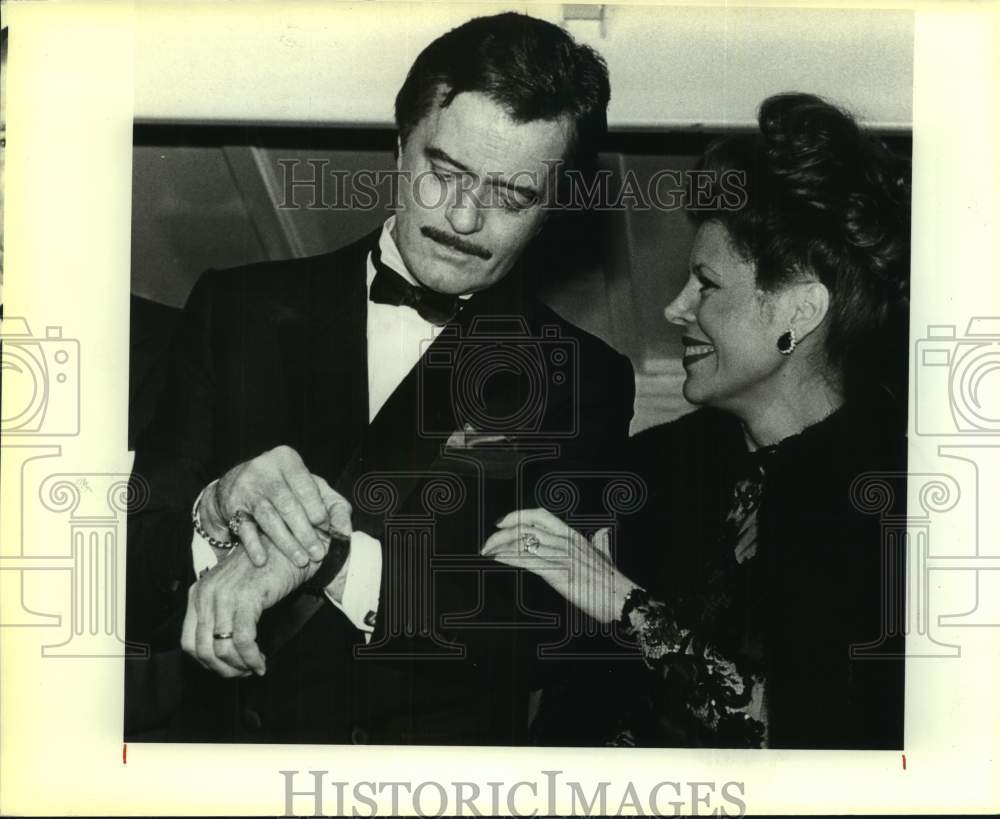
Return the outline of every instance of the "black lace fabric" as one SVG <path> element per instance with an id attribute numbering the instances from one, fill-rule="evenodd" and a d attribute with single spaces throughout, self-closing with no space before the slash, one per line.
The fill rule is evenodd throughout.
<path id="1" fill-rule="evenodd" d="M 664 739 L 690 746 L 767 748 L 766 688 L 760 637 L 746 604 L 747 595 L 753 594 L 753 565 L 757 547 L 756 518 L 763 487 L 764 467 L 773 448 L 749 454 L 743 475 L 734 484 L 722 534 L 725 558 L 711 572 L 705 588 L 697 595 L 681 596 L 670 604 L 653 599 L 638 603 L 629 613 L 625 632 L 636 641 L 654 681 L 639 699 L 646 717 L 642 722 L 653 724 L 659 745 Z M 622 728 L 610 745 L 644 744 L 635 724 Z M 630 722 L 638 723 L 634 713 Z"/>

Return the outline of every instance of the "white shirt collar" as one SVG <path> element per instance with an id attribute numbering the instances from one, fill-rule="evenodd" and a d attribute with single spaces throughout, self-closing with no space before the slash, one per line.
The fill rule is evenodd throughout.
<path id="1" fill-rule="evenodd" d="M 415 286 L 420 286 L 408 270 L 393 238 L 392 233 L 395 223 L 395 217 L 393 213 L 384 223 L 379 239 L 379 246 L 382 262 L 405 279 L 409 283 Z M 374 265 L 369 263 L 367 282 L 370 287 L 375 274 Z"/>
<path id="2" fill-rule="evenodd" d="M 411 274 L 407 268 L 392 235 L 392 231 L 395 225 L 395 213 L 384 222 L 379 239 L 379 248 L 382 262 L 405 279 L 409 283 L 417 287 L 423 287 Z M 370 257 L 367 272 L 367 283 L 369 290 L 376 272 Z M 460 294 L 459 298 L 464 301 L 469 299 L 475 294 Z"/>

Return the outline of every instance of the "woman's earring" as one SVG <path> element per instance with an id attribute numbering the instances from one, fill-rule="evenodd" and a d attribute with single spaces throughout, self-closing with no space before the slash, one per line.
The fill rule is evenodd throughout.
<path id="1" fill-rule="evenodd" d="M 797 345 L 797 341 L 794 329 L 790 327 L 788 330 L 780 335 L 777 342 L 777 350 L 783 355 L 787 356 L 792 354 Z"/>

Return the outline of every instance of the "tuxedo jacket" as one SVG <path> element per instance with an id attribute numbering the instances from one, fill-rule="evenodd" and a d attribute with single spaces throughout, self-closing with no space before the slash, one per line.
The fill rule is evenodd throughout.
<path id="1" fill-rule="evenodd" d="M 482 559 L 477 552 L 499 516 L 519 506 L 549 506 L 569 515 L 601 509 L 602 483 L 626 439 L 635 391 L 629 360 L 554 313 L 529 293 L 534 271 L 515 268 L 500 284 L 471 298 L 434 341 L 369 425 L 366 257 L 379 238 L 377 232 L 329 255 L 208 272 L 198 281 L 178 322 L 166 384 L 154 420 L 138 444 L 132 481 L 143 504 L 129 517 L 127 631 L 131 639 L 152 644 L 155 658 L 171 657 L 181 664 L 181 705 L 171 710 L 167 739 L 202 741 L 515 744 L 526 741 L 527 693 L 547 672 L 538 647 L 565 642 L 569 614 L 565 603 L 532 575 Z M 264 678 L 224 681 L 178 653 L 179 635 L 188 588 L 193 582 L 190 507 L 202 487 L 234 466 L 278 445 L 294 447 L 312 472 L 323 477 L 353 503 L 353 525 L 379 539 L 383 554 L 382 585 L 375 631 L 370 642 L 329 602 L 304 607 L 299 591 L 264 614 L 259 629 L 269 668 Z M 141 713 L 145 693 L 137 681 L 148 674 L 126 674 L 126 712 Z M 477 444 L 476 432 L 492 434 Z"/>

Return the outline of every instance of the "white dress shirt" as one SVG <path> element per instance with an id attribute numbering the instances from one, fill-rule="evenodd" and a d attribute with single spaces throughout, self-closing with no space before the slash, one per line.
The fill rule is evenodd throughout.
<path id="1" fill-rule="evenodd" d="M 442 328 L 424 319 L 413 308 L 374 303 L 369 300 L 367 307 L 367 355 L 369 422 L 373 420 L 389 398 L 420 358 Z M 351 533 L 351 546 L 342 601 L 336 602 L 327 586 L 327 596 L 369 640 L 374 627 L 380 592 L 382 555 L 380 542 L 361 531 Z M 393 215 L 384 224 L 379 240 L 382 262 L 412 284 L 417 284 L 405 265 L 391 234 L 396 219 Z M 192 542 L 192 552 L 196 576 L 217 563 L 216 554 L 209 544 L 196 533 Z M 368 292 L 377 273 L 370 253 L 366 261 Z"/>

